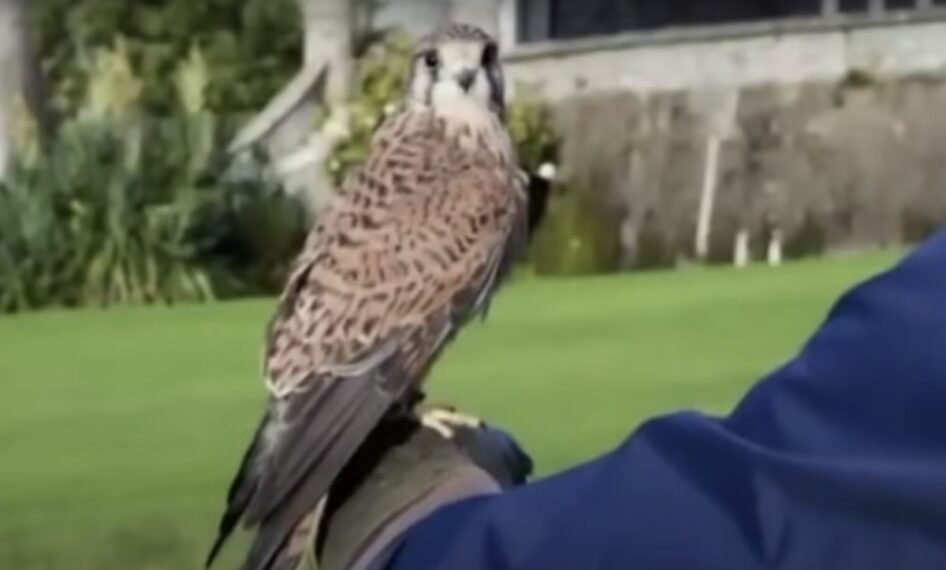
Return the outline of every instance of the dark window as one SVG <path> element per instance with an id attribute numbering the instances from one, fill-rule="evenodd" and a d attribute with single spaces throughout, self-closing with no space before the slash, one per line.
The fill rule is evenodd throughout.
<path id="1" fill-rule="evenodd" d="M 839 0 L 839 8 L 842 13 L 851 13 L 866 12 L 868 8 L 868 0 Z"/>
<path id="2" fill-rule="evenodd" d="M 891 10 L 907 10 L 915 8 L 917 3 L 916 0 L 886 0 L 886 4 L 885 8 Z"/>
<path id="3" fill-rule="evenodd" d="M 656 30 L 665 28 L 798 18 L 808 18 L 820 16 L 828 0 L 518 0 L 519 12 L 519 34 L 522 42 L 577 38 L 633 31 Z M 878 0 L 833 0 L 840 13 L 854 14 L 867 12 L 870 6 L 878 4 Z M 885 11 L 915 9 L 918 0 L 882 0 Z M 946 5 L 946 0 L 932 0 L 935 5 Z"/>
<path id="4" fill-rule="evenodd" d="M 664 2 L 657 0 L 642 0 L 641 2 L 653 19 L 643 22 L 645 27 L 743 22 L 817 15 L 821 10 L 820 0 L 724 0 L 716 2 L 709 2 L 698 0 L 671 0 Z"/>
<path id="5" fill-rule="evenodd" d="M 581 0 L 580 2 L 564 0 L 550 0 L 551 10 L 550 16 L 551 24 L 550 37 L 557 39 L 573 38 L 593 35 L 613 33 L 633 28 L 635 23 L 630 3 L 611 0 Z"/>

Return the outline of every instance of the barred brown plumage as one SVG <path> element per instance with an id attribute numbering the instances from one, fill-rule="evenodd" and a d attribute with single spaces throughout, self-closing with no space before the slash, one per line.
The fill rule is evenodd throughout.
<path id="1" fill-rule="evenodd" d="M 478 28 L 454 24 L 419 43 L 402 109 L 388 118 L 375 133 L 366 162 L 347 178 L 321 214 L 294 265 L 266 333 L 264 368 L 270 399 L 266 414 L 232 485 L 218 538 L 207 565 L 240 519 L 258 530 L 245 564 L 246 570 L 269 570 L 296 541 L 289 541 L 298 525 L 324 500 L 335 478 L 371 431 L 388 416 L 412 412 L 428 369 L 462 326 L 475 315 L 485 313 L 489 301 L 524 244 L 526 233 L 526 194 L 512 144 L 502 121 L 502 74 L 494 57 L 483 57 L 484 50 L 496 48 L 492 39 Z M 437 49 L 437 70 L 422 54 Z"/>

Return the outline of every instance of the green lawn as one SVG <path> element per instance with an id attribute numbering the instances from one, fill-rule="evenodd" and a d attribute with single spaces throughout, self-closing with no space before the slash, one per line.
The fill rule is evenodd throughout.
<path id="1" fill-rule="evenodd" d="M 124 570 L 197 568 L 212 536 L 223 494 L 260 411 L 263 389 L 258 374 L 261 333 L 272 300 L 201 306 L 48 313 L 0 318 L 0 569 Z M 500 295 L 486 324 L 474 324 L 449 351 L 430 379 L 432 400 L 451 401 L 517 433 L 545 473 L 590 457 L 616 444 L 646 416 L 684 408 L 725 412 L 753 380 L 791 356 L 843 289 L 893 262 L 894 254 L 870 254 L 787 266 L 779 269 L 698 270 L 619 277 L 516 282 Z"/>

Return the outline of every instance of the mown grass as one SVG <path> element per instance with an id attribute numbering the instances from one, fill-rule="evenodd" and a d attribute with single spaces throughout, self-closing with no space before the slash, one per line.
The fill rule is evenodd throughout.
<path id="1" fill-rule="evenodd" d="M 273 303 L 270 299 L 212 305 L 44 313 L 0 318 L 0 568 L 24 570 L 197 569 L 212 536 L 225 489 L 260 412 L 263 393 L 258 373 L 261 332 Z M 645 417 L 686 407 L 724 413 L 751 382 L 792 355 L 843 289 L 893 262 L 892 252 L 793 264 L 779 269 L 697 270 L 629 276 L 516 282 L 499 296 L 486 323 L 471 326 L 436 368 L 430 383 L 432 400 L 453 402 L 513 431 L 538 461 L 540 472 L 550 472 L 590 457 L 621 441 Z"/>

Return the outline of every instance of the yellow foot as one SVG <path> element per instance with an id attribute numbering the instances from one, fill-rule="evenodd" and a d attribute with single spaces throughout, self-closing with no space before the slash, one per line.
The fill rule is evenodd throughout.
<path id="1" fill-rule="evenodd" d="M 445 407 L 436 407 L 425 410 L 421 413 L 420 420 L 422 425 L 436 431 L 447 439 L 451 439 L 454 434 L 454 430 L 459 427 L 474 428 L 478 428 L 482 427 L 483 423 L 479 418 L 456 411 L 455 408 L 443 406 Z"/>

